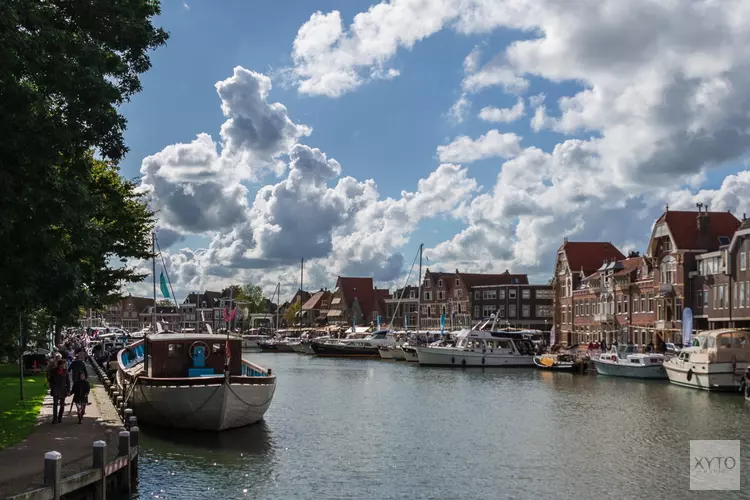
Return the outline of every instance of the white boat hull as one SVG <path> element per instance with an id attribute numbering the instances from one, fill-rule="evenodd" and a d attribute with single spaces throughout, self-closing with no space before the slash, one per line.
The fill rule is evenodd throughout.
<path id="1" fill-rule="evenodd" d="M 411 349 L 401 349 L 404 354 L 404 360 L 408 362 L 417 362 L 419 361 L 418 356 L 418 354 L 415 347 Z"/>
<path id="2" fill-rule="evenodd" d="M 301 344 L 302 352 L 305 354 L 314 354 L 314 351 L 312 347 L 311 343 L 307 342 Z"/>
<path id="3" fill-rule="evenodd" d="M 664 364 L 670 382 L 681 386 L 710 391 L 738 391 L 748 363 L 737 362 L 735 367 L 732 363 L 684 363 L 676 360 Z"/>
<path id="4" fill-rule="evenodd" d="M 392 348 L 392 356 L 394 360 L 399 361 L 405 361 L 405 354 L 403 350 L 398 346 Z"/>
<path id="5" fill-rule="evenodd" d="M 293 346 L 292 347 L 292 350 L 297 353 L 304 354 L 305 351 L 304 350 L 303 343 L 294 343 L 289 345 Z"/>
<path id="6" fill-rule="evenodd" d="M 131 403 L 135 414 L 140 422 L 152 425 L 191 429 L 217 431 L 249 425 L 261 420 L 271 403 L 276 387 L 275 382 L 271 384 L 255 384 L 225 383 L 201 386 L 182 387 L 168 386 L 152 386 L 140 383 L 134 388 Z"/>
<path id="7" fill-rule="evenodd" d="M 666 379 L 667 375 L 663 365 L 642 365 L 612 362 L 595 359 L 593 361 L 599 374 L 606 376 L 645 379 Z"/>
<path id="8" fill-rule="evenodd" d="M 259 349 L 259 347 L 258 342 L 254 340 L 244 339 L 242 341 L 242 349 L 245 350 Z"/>
<path id="9" fill-rule="evenodd" d="M 379 352 L 381 359 L 387 359 L 391 360 L 394 359 L 393 354 L 393 349 L 388 347 L 381 347 L 380 349 L 379 347 Z"/>
<path id="10" fill-rule="evenodd" d="M 482 367 L 496 367 L 500 366 L 511 367 L 534 366 L 533 355 L 527 355 L 493 352 L 494 353 L 451 348 L 429 347 L 417 347 L 418 360 L 421 365 L 450 366 L 461 367 L 469 366 Z"/>

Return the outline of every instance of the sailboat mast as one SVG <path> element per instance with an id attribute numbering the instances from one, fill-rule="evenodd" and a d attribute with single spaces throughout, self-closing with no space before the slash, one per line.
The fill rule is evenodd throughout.
<path id="1" fill-rule="evenodd" d="M 152 235 L 152 252 L 153 256 L 152 260 L 153 282 L 153 295 L 152 318 L 152 332 L 155 333 L 157 332 L 156 321 L 156 246 L 155 231 Z"/>
<path id="2" fill-rule="evenodd" d="M 277 285 L 274 295 L 276 295 L 276 302 L 277 300 L 276 310 L 275 333 L 278 332 L 279 323 L 279 319 L 280 297 L 280 282 L 278 282 Z M 273 296 L 272 299 L 273 301 Z"/>
<path id="3" fill-rule="evenodd" d="M 304 267 L 304 258 L 301 259 L 300 280 L 300 293 L 303 289 L 303 285 Z"/>
<path id="4" fill-rule="evenodd" d="M 421 325 L 421 312 L 422 290 L 422 264 L 423 248 L 423 244 L 420 244 L 419 251 L 419 260 L 418 293 L 418 297 L 417 326 L 416 331 L 417 335 L 419 334 Z"/>

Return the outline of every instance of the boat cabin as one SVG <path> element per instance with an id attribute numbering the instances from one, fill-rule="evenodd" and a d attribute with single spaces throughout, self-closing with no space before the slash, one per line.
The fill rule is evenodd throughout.
<path id="1" fill-rule="evenodd" d="M 599 359 L 613 362 L 617 362 L 641 366 L 647 366 L 662 365 L 666 359 L 662 354 L 654 353 L 639 353 L 637 346 L 630 344 L 622 344 L 613 349 L 608 352 L 602 353 Z"/>
<path id="2" fill-rule="evenodd" d="M 457 336 L 456 348 L 472 351 L 486 351 L 493 352 L 497 351 L 511 353 L 518 352 L 522 354 L 533 352 L 533 346 L 530 341 L 525 339 L 521 333 L 496 332 L 480 330 L 468 330 L 460 332 Z"/>
<path id="3" fill-rule="evenodd" d="M 750 331 L 740 330 L 714 330 L 699 334 L 693 340 L 693 347 L 685 348 L 680 354 L 679 359 L 688 360 L 694 363 L 719 363 L 750 362 Z"/>
<path id="4" fill-rule="evenodd" d="M 148 354 L 147 366 L 148 376 L 155 378 L 172 378 L 201 377 L 223 375 L 228 356 L 228 366 L 230 375 L 245 375 L 242 360 L 242 339 L 238 337 L 215 334 L 198 334 L 166 333 L 147 336 L 145 340 L 146 346 L 140 344 L 129 350 L 126 366 L 131 366 L 143 359 L 144 353 Z"/>

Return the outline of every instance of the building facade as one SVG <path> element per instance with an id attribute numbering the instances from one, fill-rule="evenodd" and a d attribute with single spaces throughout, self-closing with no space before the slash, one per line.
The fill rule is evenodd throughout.
<path id="1" fill-rule="evenodd" d="M 551 285 L 536 285 L 528 284 L 527 276 L 515 275 L 521 283 L 504 284 L 475 285 L 470 288 L 470 294 L 472 317 L 474 321 L 478 321 L 489 318 L 494 314 L 497 319 L 497 324 L 504 327 L 531 329 L 547 331 L 551 328 L 553 319 L 552 310 L 553 294 Z"/>

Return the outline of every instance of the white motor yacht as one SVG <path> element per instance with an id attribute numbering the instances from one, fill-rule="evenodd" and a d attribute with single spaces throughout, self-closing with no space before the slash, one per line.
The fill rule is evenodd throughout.
<path id="1" fill-rule="evenodd" d="M 593 360 L 599 374 L 609 376 L 645 379 L 666 379 L 667 377 L 664 367 L 665 357 L 663 354 L 653 353 L 638 353 L 635 346 L 623 344 L 608 352 L 603 353 L 600 357 Z"/>
<path id="2" fill-rule="evenodd" d="M 463 331 L 456 333 L 456 346 L 436 345 L 415 347 L 420 365 L 431 365 L 463 367 L 468 366 L 533 366 L 534 351 L 530 340 L 526 336 L 536 333 L 535 331 L 500 332 L 477 329 Z"/>
<path id="3" fill-rule="evenodd" d="M 732 391 L 743 390 L 746 383 L 744 374 L 750 364 L 750 331 L 740 330 L 722 329 L 703 332 L 695 337 L 692 346 L 682 349 L 679 355 L 668 360 L 664 364 L 670 382 L 682 386 L 712 391 Z"/>

